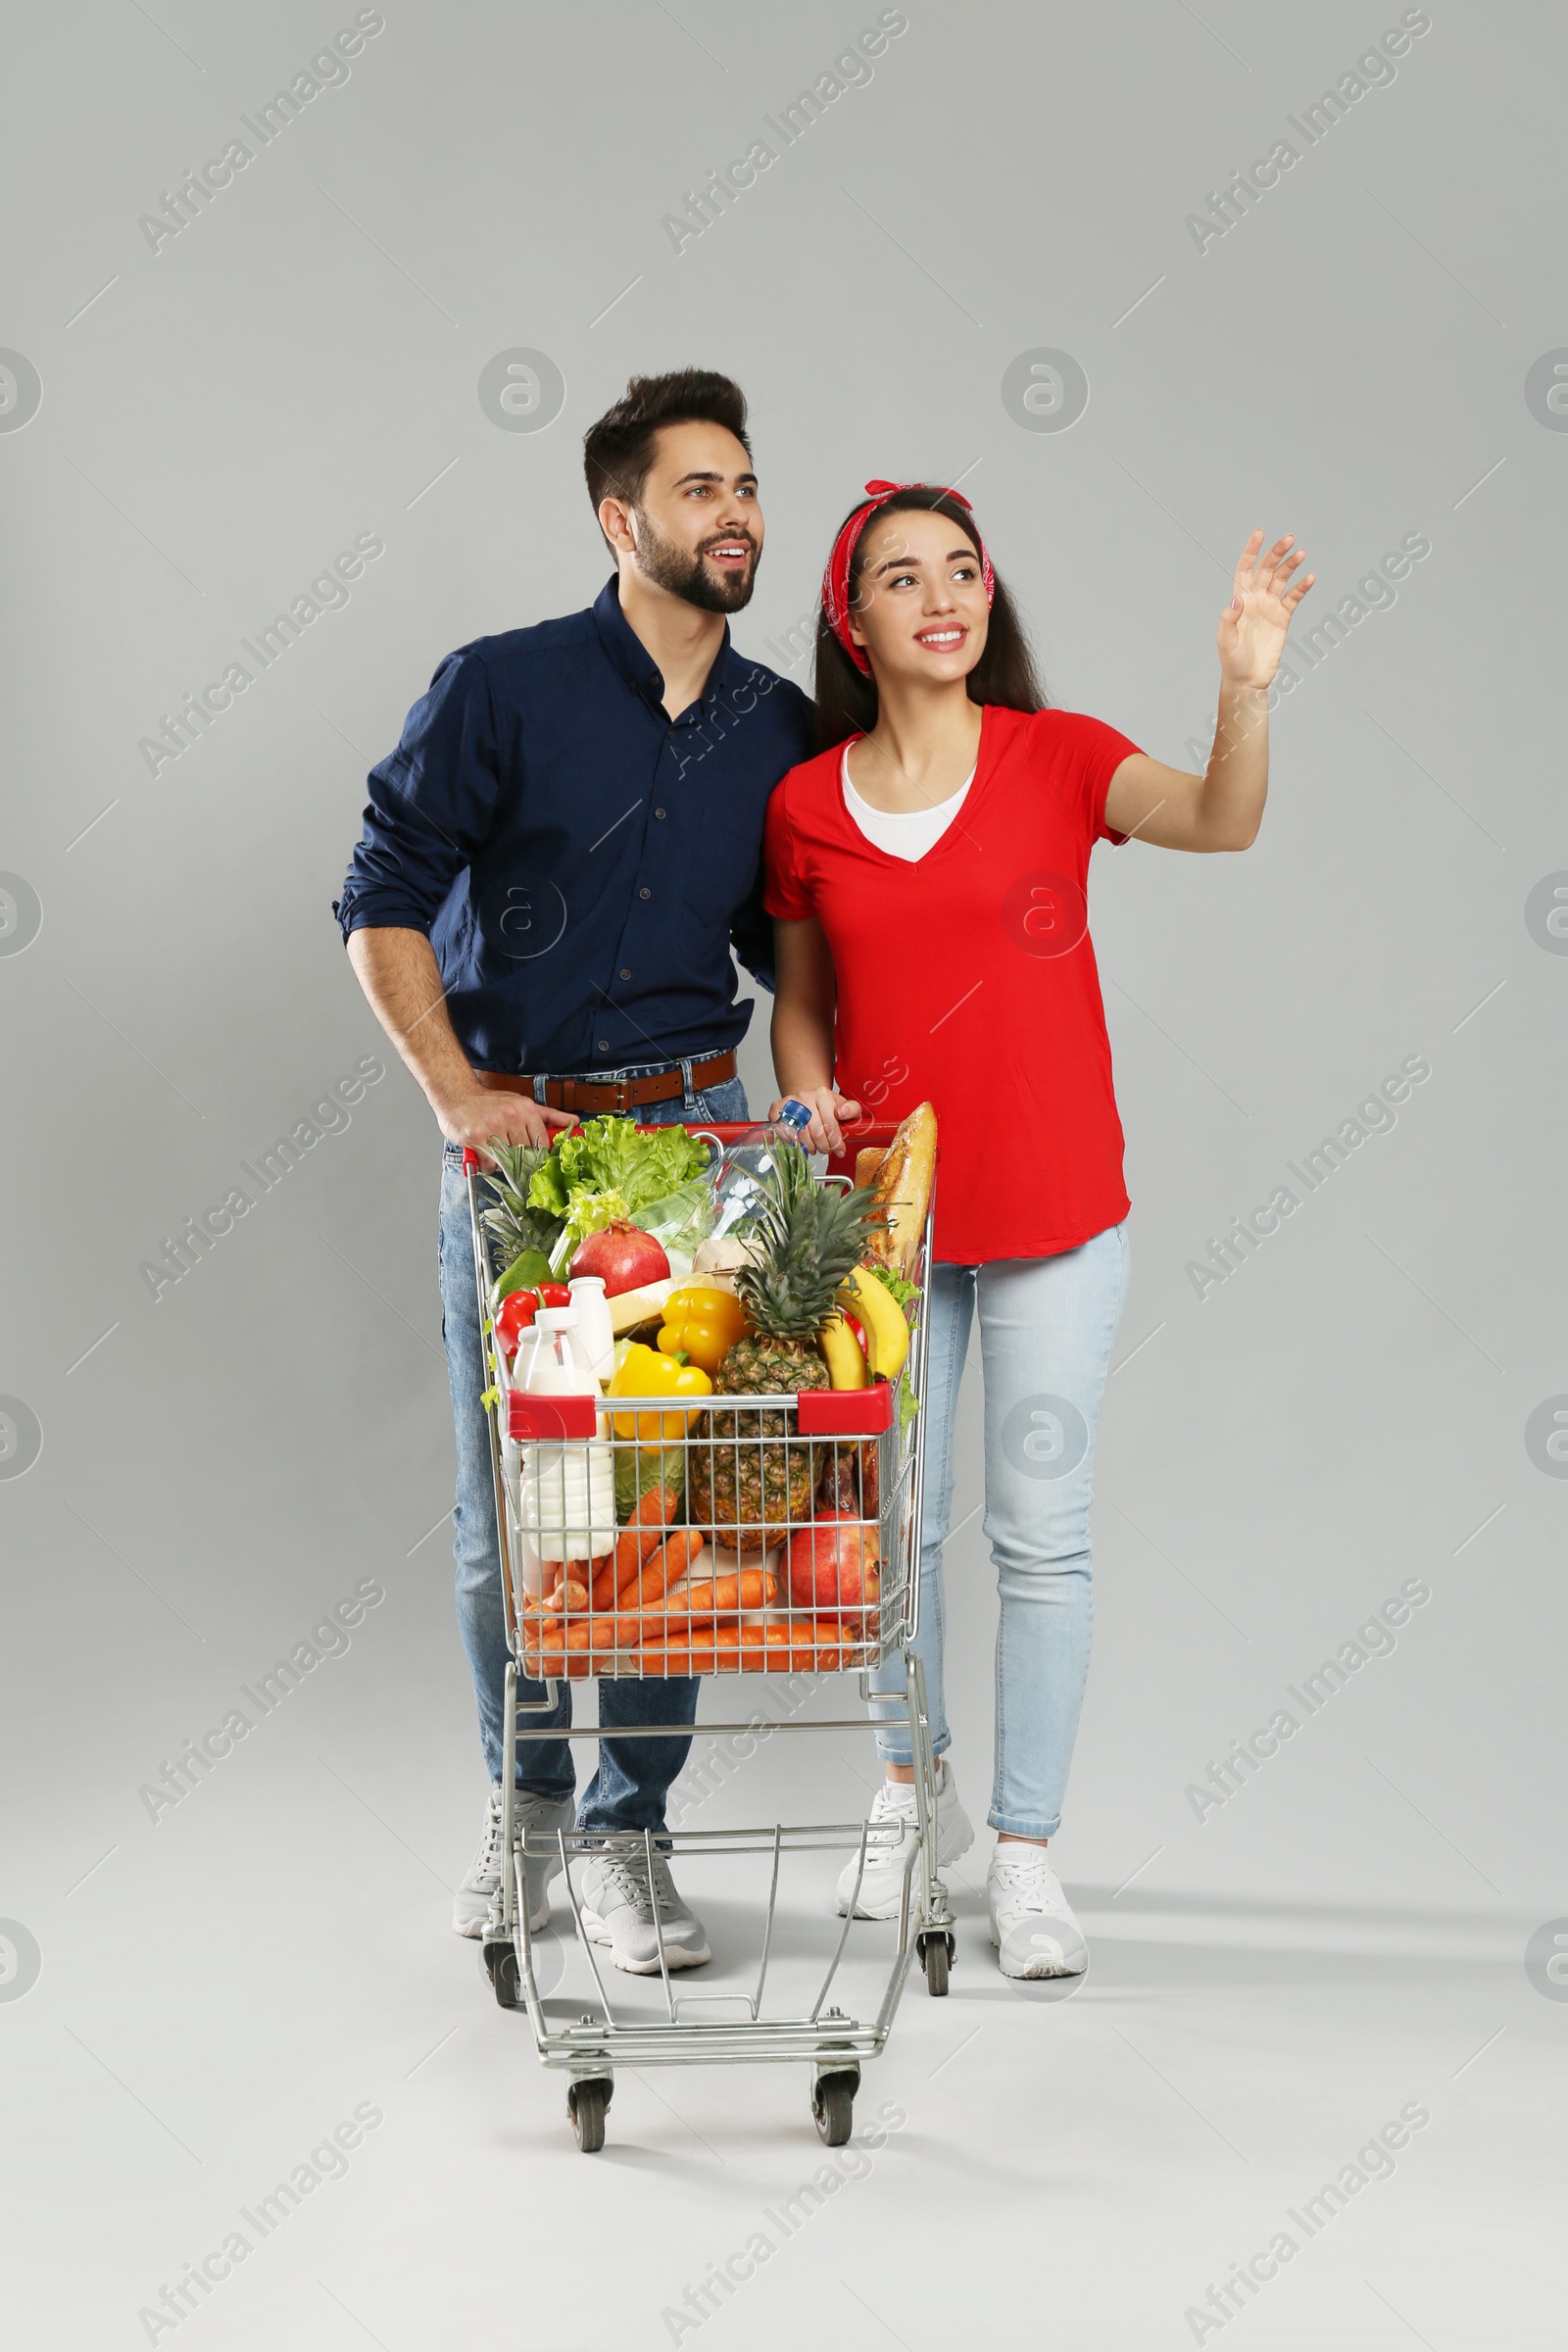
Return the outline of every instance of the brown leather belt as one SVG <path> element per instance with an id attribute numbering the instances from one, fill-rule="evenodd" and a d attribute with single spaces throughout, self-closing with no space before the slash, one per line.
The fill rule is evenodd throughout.
<path id="1" fill-rule="evenodd" d="M 737 1056 L 733 1050 L 710 1058 L 628 1079 L 605 1081 L 573 1077 L 545 1077 L 542 1081 L 526 1074 L 475 1071 L 480 1084 L 487 1089 L 513 1091 L 542 1102 L 549 1106 L 582 1115 L 628 1112 L 640 1106 L 683 1098 L 686 1092 L 685 1070 L 689 1066 L 691 1090 L 696 1094 L 732 1079 L 737 1075 Z"/>

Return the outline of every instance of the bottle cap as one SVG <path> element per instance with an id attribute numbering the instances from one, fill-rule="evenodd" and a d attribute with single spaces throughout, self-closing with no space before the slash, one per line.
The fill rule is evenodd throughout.
<path id="1" fill-rule="evenodd" d="M 578 1311 L 575 1306 L 541 1308 L 535 1317 L 535 1328 L 549 1332 L 575 1330 L 579 1321 Z"/>

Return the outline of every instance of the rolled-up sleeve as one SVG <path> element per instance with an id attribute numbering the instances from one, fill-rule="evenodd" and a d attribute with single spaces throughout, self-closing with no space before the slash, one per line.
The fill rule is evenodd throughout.
<path id="1" fill-rule="evenodd" d="M 360 928 L 400 927 L 428 933 L 456 879 L 483 847 L 494 823 L 500 789 L 500 761 L 490 678 L 483 657 L 466 648 L 444 659 L 425 693 L 410 711 L 397 749 L 370 771 L 363 831 L 351 858 L 342 897 L 333 906 L 345 940 Z"/>
<path id="2" fill-rule="evenodd" d="M 730 939 L 737 961 L 768 992 L 773 993 L 775 986 L 774 956 L 772 927 L 763 905 L 763 870 L 760 859 L 757 873 L 747 898 L 732 919 Z"/>

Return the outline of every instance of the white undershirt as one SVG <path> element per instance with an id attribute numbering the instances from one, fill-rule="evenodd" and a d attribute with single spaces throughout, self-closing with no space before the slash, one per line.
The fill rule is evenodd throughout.
<path id="1" fill-rule="evenodd" d="M 847 809 L 864 837 L 886 854 L 908 861 L 917 861 L 933 847 L 956 818 L 975 776 L 973 767 L 957 791 L 940 803 L 916 810 L 892 812 L 872 807 L 856 790 L 850 778 L 847 744 L 841 761 L 842 787 Z"/>

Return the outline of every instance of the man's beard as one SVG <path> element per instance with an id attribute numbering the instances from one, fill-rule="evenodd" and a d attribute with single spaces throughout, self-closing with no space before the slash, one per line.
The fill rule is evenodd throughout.
<path id="1" fill-rule="evenodd" d="M 690 553 L 662 535 L 644 511 L 635 509 L 637 523 L 637 559 L 639 567 L 650 580 L 699 610 L 726 614 L 741 611 L 749 602 L 754 591 L 758 558 L 756 547 L 746 567 L 741 572 L 713 575 L 706 570 L 702 553 Z M 749 535 L 738 532 L 716 537 L 710 544 L 725 544 L 725 537 L 736 542 Z"/>

